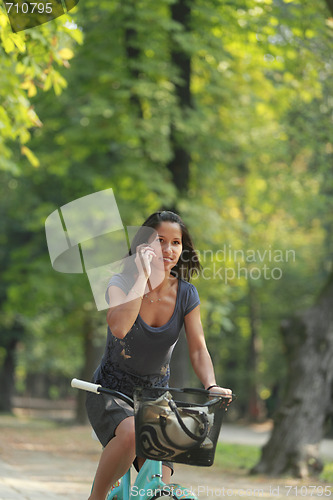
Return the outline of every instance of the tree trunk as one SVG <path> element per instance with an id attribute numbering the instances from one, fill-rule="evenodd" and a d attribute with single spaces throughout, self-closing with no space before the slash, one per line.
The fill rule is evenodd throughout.
<path id="1" fill-rule="evenodd" d="M 132 27 L 126 27 L 124 35 L 124 42 L 127 58 L 127 65 L 131 78 L 135 81 L 139 81 L 140 74 L 137 65 L 139 61 L 140 57 L 140 49 L 138 48 L 137 31 L 133 27 L 133 20 L 135 19 L 137 8 L 135 1 L 131 1 L 127 2 L 127 10 L 131 9 L 125 24 L 129 23 Z M 131 93 L 130 99 L 132 107 L 136 110 L 134 116 L 142 119 L 143 115 L 142 113 L 142 109 L 140 100 L 137 95 L 132 92 Z"/>
<path id="2" fill-rule="evenodd" d="M 259 320 L 260 322 L 259 306 L 253 286 L 249 278 L 248 283 L 249 318 L 250 324 L 250 338 L 248 354 L 248 361 L 249 387 L 248 408 L 248 412 L 252 420 L 260 420 L 264 415 L 264 411 L 262 402 L 259 395 L 258 384 L 258 362 L 260 351 Z"/>
<path id="3" fill-rule="evenodd" d="M 333 16 L 333 0 L 326 0 L 326 4 L 329 10 L 331 15 Z"/>
<path id="4" fill-rule="evenodd" d="M 0 360 L 0 412 L 12 412 L 12 398 L 15 388 L 15 378 L 16 356 L 16 350 L 18 342 L 21 340 L 24 334 L 24 328 L 16 316 L 13 322 L 10 329 L 1 331 L 0 347 L 4 352 L 3 361 Z"/>
<path id="5" fill-rule="evenodd" d="M 323 466 L 319 456 L 319 444 L 323 437 L 325 418 L 329 411 L 332 391 L 333 372 L 333 273 L 332 273 L 316 304 L 303 312 L 295 315 L 281 324 L 281 331 L 285 347 L 288 365 L 288 384 L 282 404 L 276 415 L 272 434 L 267 444 L 263 447 L 261 459 L 251 472 L 278 475 L 284 473 L 290 473 L 297 477 L 306 477 L 320 472 Z"/>
<path id="6" fill-rule="evenodd" d="M 184 145 L 187 142 L 184 140 L 180 141 L 173 123 L 171 129 L 170 141 L 172 146 L 173 156 L 167 167 L 171 173 L 173 181 L 181 197 L 187 193 L 189 181 L 189 175 L 190 155 Z M 180 78 L 180 83 L 175 84 L 177 98 L 179 107 L 183 116 L 185 116 L 187 111 L 191 106 L 191 94 L 190 90 L 191 68 L 191 60 L 189 55 L 185 53 L 180 46 L 173 42 L 171 54 L 171 58 L 174 65 Z M 170 383 L 171 386 L 184 386 L 189 385 L 190 378 L 187 345 L 184 332 L 181 332 L 179 341 L 174 351 L 170 368 L 171 372 Z M 191 11 L 189 2 L 184 0 L 178 0 L 171 5 L 171 15 L 172 19 L 181 25 L 186 33 L 189 29 L 189 23 Z"/>
<path id="7" fill-rule="evenodd" d="M 84 317 L 83 330 L 84 356 L 84 365 L 81 374 L 81 378 L 84 380 L 90 381 L 92 377 L 94 371 L 96 367 L 96 349 L 93 341 L 94 339 L 94 326 L 93 321 L 89 313 Z M 77 396 L 76 419 L 78 423 L 83 424 L 88 423 L 88 419 L 86 410 L 85 406 L 86 396 L 86 392 L 79 389 Z"/>
<path id="8" fill-rule="evenodd" d="M 14 390 L 14 386 L 15 360 L 15 356 L 16 346 L 18 341 L 16 338 L 12 338 L 7 344 L 4 348 L 5 352 L 4 360 L 0 370 L 0 412 L 12 413 L 12 397 Z"/>
<path id="9" fill-rule="evenodd" d="M 190 88 L 191 74 L 191 57 L 177 44 L 173 41 L 171 53 L 171 58 L 174 65 L 180 78 L 180 82 L 175 84 L 176 93 L 179 107 L 183 116 L 185 116 L 187 111 L 191 106 L 191 92 Z M 185 146 L 185 140 L 180 141 L 175 127 L 172 123 L 170 140 L 172 145 L 173 153 L 173 157 L 167 166 L 172 175 L 173 182 L 181 194 L 186 193 L 188 188 L 189 176 L 190 155 Z M 191 13 L 190 4 L 187 0 L 179 0 L 171 5 L 171 14 L 172 20 L 176 22 L 182 26 L 185 32 L 189 30 L 190 17 Z"/>

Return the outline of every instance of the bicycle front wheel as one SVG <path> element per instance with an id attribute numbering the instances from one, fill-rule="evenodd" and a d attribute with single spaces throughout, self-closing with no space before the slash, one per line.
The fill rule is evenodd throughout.
<path id="1" fill-rule="evenodd" d="M 173 500 L 178 500 L 176 496 L 169 494 L 171 493 L 161 493 L 161 494 L 159 493 L 158 495 L 154 495 L 150 500 L 156 500 L 154 499 L 163 497 L 165 499 L 163 500 L 167 500 L 167 498 L 169 498 Z"/>
<path id="2" fill-rule="evenodd" d="M 199 500 L 190 489 L 183 487 L 178 484 L 170 484 L 165 486 L 165 489 L 160 491 L 149 500 L 153 500 L 161 498 L 164 500 L 170 499 L 175 500 Z"/>
<path id="3" fill-rule="evenodd" d="M 174 500 L 178 500 L 178 498 L 170 493 L 165 492 L 165 493 L 162 492 L 155 495 L 149 500 L 154 500 L 163 497 L 163 500 L 171 499 Z"/>

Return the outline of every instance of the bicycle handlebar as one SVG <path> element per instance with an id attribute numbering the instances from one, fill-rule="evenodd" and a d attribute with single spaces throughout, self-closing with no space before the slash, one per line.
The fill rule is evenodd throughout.
<path id="1" fill-rule="evenodd" d="M 134 407 L 134 403 L 133 399 L 126 395 L 118 391 L 110 389 L 103 387 L 99 384 L 92 383 L 74 378 L 71 382 L 71 386 L 75 388 L 98 394 L 103 393 L 111 395 L 117 397 L 127 403 L 132 407 Z M 229 395 L 223 395 L 215 393 L 215 395 L 213 391 L 207 391 L 206 389 L 194 388 L 173 388 L 165 387 L 163 389 L 181 393 L 197 393 L 215 396 L 215 399 L 208 402 L 200 406 L 209 406 L 215 402 L 217 398 L 232 400 L 230 402 L 235 398 L 235 394 Z M 152 387 L 151 389 L 159 390 L 163 387 Z"/>
<path id="2" fill-rule="evenodd" d="M 103 393 L 111 395 L 117 397 L 121 399 L 132 407 L 134 407 L 134 403 L 133 399 L 126 395 L 118 391 L 102 387 L 101 385 L 88 382 L 74 378 L 71 382 L 71 387 L 91 392 L 98 394 L 99 393 Z"/>
<path id="3" fill-rule="evenodd" d="M 98 393 L 99 391 L 98 389 L 102 386 L 100 385 L 85 381 L 74 378 L 71 382 L 71 386 L 78 389 L 85 390 L 89 392 Z"/>

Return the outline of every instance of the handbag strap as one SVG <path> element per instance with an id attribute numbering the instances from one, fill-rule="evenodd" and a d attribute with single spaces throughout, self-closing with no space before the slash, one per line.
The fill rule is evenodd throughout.
<path id="1" fill-rule="evenodd" d="M 197 436 L 188 429 L 184 423 L 176 405 L 171 399 L 168 403 L 171 409 L 174 413 L 181 428 L 185 432 L 187 436 L 196 441 L 201 442 L 205 439 L 208 433 L 208 418 L 205 412 L 197 410 L 183 409 L 184 412 L 195 414 L 203 418 L 204 429 L 201 436 Z"/>
<path id="2" fill-rule="evenodd" d="M 167 433 L 166 429 L 167 427 L 167 417 L 163 415 L 160 415 L 160 419 L 159 420 L 162 433 L 165 440 L 168 444 L 170 446 L 174 449 L 183 450 L 185 451 L 190 449 L 198 445 L 198 441 L 193 441 L 192 445 L 187 445 L 185 446 L 178 443 L 176 443 L 171 439 Z"/>

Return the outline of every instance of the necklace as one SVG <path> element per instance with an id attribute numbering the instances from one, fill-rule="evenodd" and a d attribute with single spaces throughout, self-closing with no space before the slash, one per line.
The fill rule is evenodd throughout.
<path id="1" fill-rule="evenodd" d="M 145 294 L 144 297 L 151 303 L 157 302 L 162 300 L 162 298 L 159 298 L 155 300 L 150 299 L 148 296 L 148 294 Z"/>
<path id="2" fill-rule="evenodd" d="M 150 303 L 159 302 L 163 300 L 163 296 L 162 298 L 159 298 L 155 300 L 153 300 L 148 297 L 148 293 L 150 293 L 149 291 L 146 295 L 145 293 L 144 296 Z M 170 284 L 169 287 L 166 288 L 170 288 Z"/>

